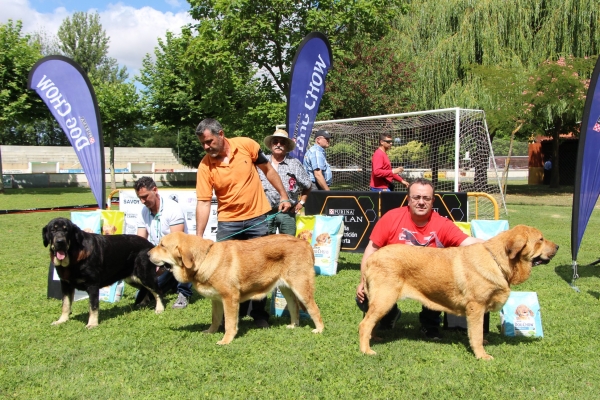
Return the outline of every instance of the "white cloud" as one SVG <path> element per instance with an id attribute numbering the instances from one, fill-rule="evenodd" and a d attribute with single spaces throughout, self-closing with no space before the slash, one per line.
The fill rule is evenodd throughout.
<path id="1" fill-rule="evenodd" d="M 141 67 L 144 56 L 148 53 L 153 54 L 154 50 L 158 43 L 158 37 L 163 38 L 168 30 L 178 34 L 181 27 L 193 21 L 187 12 L 183 11 L 175 13 L 158 11 L 150 7 L 145 7 L 138 9 L 118 3 L 109 5 L 103 10 L 80 10 L 84 11 L 98 11 L 100 15 L 100 21 L 110 40 L 109 56 L 115 58 L 119 64 L 127 67 L 131 76 L 137 73 Z M 0 22 L 5 22 L 10 19 L 23 21 L 23 32 L 28 33 L 43 30 L 50 34 L 55 35 L 62 21 L 71 14 L 64 7 L 57 8 L 51 13 L 40 13 L 30 7 L 29 0 L 0 0 L 2 11 Z M 178 0 L 167 0 L 172 5 Z"/>

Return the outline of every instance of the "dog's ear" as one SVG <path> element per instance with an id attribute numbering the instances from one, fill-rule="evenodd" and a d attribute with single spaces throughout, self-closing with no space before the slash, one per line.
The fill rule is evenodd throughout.
<path id="1" fill-rule="evenodd" d="M 48 233 L 48 229 L 47 225 L 43 227 L 42 232 L 44 248 L 48 246 L 50 241 L 49 242 Z"/>
<path id="2" fill-rule="evenodd" d="M 72 223 L 69 223 L 68 227 L 69 233 L 69 237 L 71 241 L 71 243 L 76 242 L 74 243 L 82 244 L 84 240 L 85 235 L 83 230 L 82 230 L 76 225 Z"/>
<path id="3" fill-rule="evenodd" d="M 192 269 L 194 266 L 194 256 L 191 250 L 191 246 L 183 246 L 179 243 L 175 248 L 179 254 L 182 260 L 183 265 L 185 268 Z"/>
<path id="4" fill-rule="evenodd" d="M 516 258 L 518 254 L 522 251 L 527 244 L 527 237 L 522 234 L 518 233 L 508 239 L 506 243 L 506 251 L 509 258 L 512 259 Z"/>

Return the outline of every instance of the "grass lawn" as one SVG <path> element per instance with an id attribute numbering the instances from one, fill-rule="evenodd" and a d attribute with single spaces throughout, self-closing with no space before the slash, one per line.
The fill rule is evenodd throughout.
<path id="1" fill-rule="evenodd" d="M 133 309 L 134 289 L 127 286 L 123 300 L 114 304 L 100 303 L 100 327 L 87 331 L 88 300 L 75 302 L 70 322 L 55 327 L 50 324 L 60 316 L 60 300 L 47 299 L 48 250 L 42 246 L 41 229 L 51 218 L 71 215 L 63 212 L 0 215 L 0 264 L 3 274 L 0 284 L 0 398 L 110 399 L 115 398 L 384 398 L 551 399 L 564 398 L 595 399 L 600 391 L 598 350 L 600 346 L 600 267 L 584 266 L 600 258 L 599 246 L 600 216 L 593 214 L 579 251 L 579 293 L 569 286 L 572 277 L 570 249 L 571 196 L 568 189 L 554 192 L 509 185 L 507 199 L 510 225 L 525 224 L 536 226 L 562 247 L 550 265 L 536 267 L 528 281 L 512 289 L 537 292 L 542 309 L 544 339 L 511 338 L 500 335 L 498 313 L 492 313 L 486 351 L 496 359 L 489 362 L 475 360 L 464 334 L 446 331 L 442 342 L 423 341 L 418 334 L 420 304 L 410 300 L 398 302 L 403 313 L 394 331 L 382 334 L 384 341 L 371 346 L 379 355 L 366 357 L 359 352 L 357 326 L 363 316 L 354 304 L 355 287 L 359 279 L 360 254 L 341 253 L 338 275 L 331 277 L 318 276 L 316 298 L 326 327 L 322 335 L 311 334 L 312 324 L 306 321 L 298 329 L 286 330 L 287 318 L 273 318 L 271 330 L 256 330 L 250 320 L 242 320 L 237 338 L 227 347 L 215 344 L 224 334 L 203 335 L 210 322 L 210 303 L 195 294 L 189 307 L 183 310 L 170 309 L 176 295 L 167 295 L 167 311 L 156 316 L 151 308 Z M 95 203 L 88 189 L 8 190 L 6 195 L 0 195 L 0 210 L 87 204 Z"/>

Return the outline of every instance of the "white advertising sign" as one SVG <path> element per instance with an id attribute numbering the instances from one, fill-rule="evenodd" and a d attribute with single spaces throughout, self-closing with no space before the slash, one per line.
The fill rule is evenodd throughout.
<path id="1" fill-rule="evenodd" d="M 177 190 L 160 188 L 159 192 L 161 196 L 170 198 L 178 203 L 181 207 L 186 219 L 186 229 L 188 233 L 194 234 L 196 230 L 196 206 L 197 202 L 195 190 L 187 190 L 181 189 Z M 119 209 L 125 212 L 125 234 L 137 234 L 137 228 L 136 219 L 143 206 L 137 197 L 134 190 L 119 190 Z M 203 237 L 211 240 L 216 241 L 217 223 L 217 204 L 216 197 L 212 197 L 210 215 Z"/>

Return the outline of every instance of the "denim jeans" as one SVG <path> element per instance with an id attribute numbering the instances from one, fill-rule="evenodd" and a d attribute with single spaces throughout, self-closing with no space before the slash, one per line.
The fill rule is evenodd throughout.
<path id="1" fill-rule="evenodd" d="M 258 217 L 243 221 L 225 222 L 218 221 L 216 238 L 217 242 L 224 240 L 246 240 L 259 237 L 266 236 L 268 232 L 266 220 L 266 214 Z M 267 299 L 265 298 L 261 300 L 250 300 L 240 303 L 239 316 L 242 317 L 248 314 L 248 310 L 251 304 L 250 316 L 255 320 L 269 320 L 269 313 L 265 310 Z M 245 232 L 237 233 L 248 228 Z"/>

